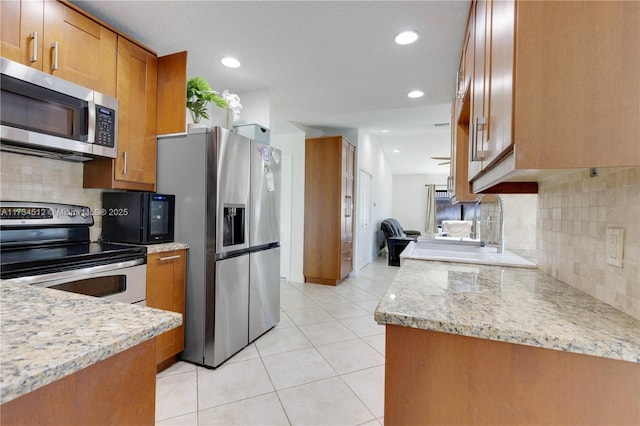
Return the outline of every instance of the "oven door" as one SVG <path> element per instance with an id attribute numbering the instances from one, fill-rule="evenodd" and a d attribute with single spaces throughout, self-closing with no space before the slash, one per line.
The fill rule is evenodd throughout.
<path id="1" fill-rule="evenodd" d="M 108 299 L 121 302 L 145 306 L 146 292 L 146 266 L 145 259 L 136 259 L 122 262 L 38 275 L 15 278 L 6 280 L 10 282 L 36 285 L 76 293 Z"/>

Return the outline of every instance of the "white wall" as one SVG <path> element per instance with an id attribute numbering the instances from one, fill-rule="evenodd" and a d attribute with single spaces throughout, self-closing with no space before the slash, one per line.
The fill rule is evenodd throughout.
<path id="1" fill-rule="evenodd" d="M 269 128 L 270 124 L 270 89 L 262 89 L 238 93 L 243 107 L 239 121 L 234 124 L 249 124 L 256 123 L 261 125 L 261 126 Z"/>
<path id="2" fill-rule="evenodd" d="M 287 277 L 291 281 L 304 282 L 303 267 L 304 232 L 304 196 L 305 174 L 304 166 L 305 160 L 305 133 L 301 130 L 297 130 L 294 128 L 288 128 L 280 131 L 285 133 L 279 133 L 279 129 L 272 129 L 271 138 L 271 145 L 281 150 L 283 156 L 287 155 L 291 155 L 292 161 L 291 206 L 290 241 L 281 241 L 281 247 L 290 244 L 290 251 L 291 255 L 290 264 L 290 271 L 281 271 L 281 275 Z"/>
<path id="3" fill-rule="evenodd" d="M 413 230 L 424 232 L 426 223 L 426 213 L 427 197 L 425 185 L 432 184 L 446 186 L 448 175 L 403 175 L 393 174 L 392 199 L 392 210 L 390 216 L 396 218 L 404 229 Z"/>
<path id="4" fill-rule="evenodd" d="M 362 170 L 372 175 L 371 188 L 371 203 L 372 204 L 370 234 L 365 237 L 373 240 L 371 258 L 374 260 L 378 253 L 376 238 L 376 234 L 380 227 L 380 222 L 391 215 L 392 208 L 393 175 L 387 161 L 383 154 L 379 141 L 376 136 L 361 131 L 358 137 L 358 142 L 356 172 L 356 178 L 359 174 L 359 171 Z M 353 266 L 356 273 L 360 269 L 365 266 L 357 263 Z M 355 228 L 357 230 L 359 226 L 358 219 L 359 215 L 355 214 L 356 219 Z M 356 182 L 356 189 L 355 194 L 359 193 L 359 182 Z M 354 254 L 357 253 L 357 245 L 362 243 L 357 241 L 354 249 Z M 357 210 L 361 206 L 356 206 Z M 354 256 L 355 260 L 359 257 Z"/>

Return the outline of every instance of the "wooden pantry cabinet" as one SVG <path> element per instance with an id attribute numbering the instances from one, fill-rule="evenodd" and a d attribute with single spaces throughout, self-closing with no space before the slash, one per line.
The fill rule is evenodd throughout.
<path id="1" fill-rule="evenodd" d="M 305 150 L 305 221 L 303 274 L 306 282 L 332 285 L 336 285 L 353 271 L 353 228 L 355 177 L 355 162 L 356 148 L 343 136 L 331 136 L 306 139 Z"/>
<path id="2" fill-rule="evenodd" d="M 469 22 L 473 43 L 466 50 L 473 50 L 473 75 L 469 89 L 469 158 L 468 177 L 474 193 L 537 192 L 537 180 L 564 169 L 595 167 L 640 166 L 640 120 L 640 49 L 640 2 L 516 2 L 512 0 L 484 0 L 472 2 Z"/>
<path id="3" fill-rule="evenodd" d="M 116 56 L 117 36 L 115 32 L 68 5 L 53 0 L 3 0 L 0 5 L 2 29 L 1 34 L 1 56 L 116 98 Z"/>
<path id="4" fill-rule="evenodd" d="M 184 319 L 185 307 L 186 262 L 187 250 L 176 250 L 164 252 L 147 254 L 147 267 L 146 306 L 176 312 L 182 314 Z M 184 320 L 182 325 L 156 337 L 156 362 L 160 370 L 175 362 L 176 355 L 184 349 Z"/>

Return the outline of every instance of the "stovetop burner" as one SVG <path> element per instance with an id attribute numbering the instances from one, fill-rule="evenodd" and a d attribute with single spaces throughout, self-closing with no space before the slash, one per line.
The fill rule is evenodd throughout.
<path id="1" fill-rule="evenodd" d="M 0 208 L 0 278 L 7 279 L 29 275 L 35 275 L 121 262 L 146 257 L 146 247 L 127 244 L 100 242 L 89 242 L 89 227 L 93 225 L 93 218 L 88 207 L 62 204 L 31 202 L 20 202 L 0 201 Z"/>
<path id="2" fill-rule="evenodd" d="M 43 273 L 48 273 L 112 263 L 144 257 L 146 253 L 146 247 L 123 244 L 95 242 L 91 243 L 76 243 L 27 248 L 22 248 L 2 250 L 1 269 L 0 278 L 5 279 L 19 277 L 25 275 L 37 275 Z"/>

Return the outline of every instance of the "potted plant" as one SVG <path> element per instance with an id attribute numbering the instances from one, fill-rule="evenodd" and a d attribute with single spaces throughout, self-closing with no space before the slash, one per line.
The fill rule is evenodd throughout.
<path id="1" fill-rule="evenodd" d="M 214 102 L 218 107 L 223 108 L 228 107 L 228 102 L 211 89 L 207 81 L 200 77 L 193 77 L 187 81 L 186 100 L 186 106 L 189 110 L 194 123 L 198 124 L 202 117 L 209 119 L 209 115 L 207 111 L 207 106 L 209 102 Z"/>

